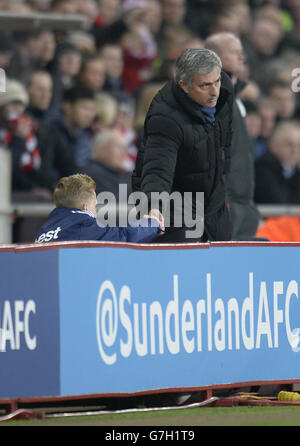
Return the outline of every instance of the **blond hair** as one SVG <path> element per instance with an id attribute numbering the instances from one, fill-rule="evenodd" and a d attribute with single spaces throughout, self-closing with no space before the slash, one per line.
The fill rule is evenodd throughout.
<path id="1" fill-rule="evenodd" d="M 66 177 L 62 177 L 58 182 L 55 187 L 53 195 L 54 202 L 57 207 L 64 207 L 71 208 L 82 209 L 83 205 L 90 201 L 94 192 L 96 188 L 96 183 L 92 178 L 85 174 L 76 174 Z"/>
<path id="2" fill-rule="evenodd" d="M 102 93 L 97 93 L 95 97 L 95 105 L 96 113 L 95 118 L 101 121 L 105 127 L 111 127 L 114 123 L 117 115 L 118 107 L 118 103 L 113 97 L 108 94 Z"/>

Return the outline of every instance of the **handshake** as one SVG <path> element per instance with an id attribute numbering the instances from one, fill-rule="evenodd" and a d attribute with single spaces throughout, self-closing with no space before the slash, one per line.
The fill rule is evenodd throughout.
<path id="1" fill-rule="evenodd" d="M 165 232 L 164 218 L 160 211 L 157 209 L 153 209 L 146 215 L 144 215 L 144 218 L 152 218 L 156 219 L 159 223 L 162 230 L 163 231 L 158 234 L 161 235 Z"/>

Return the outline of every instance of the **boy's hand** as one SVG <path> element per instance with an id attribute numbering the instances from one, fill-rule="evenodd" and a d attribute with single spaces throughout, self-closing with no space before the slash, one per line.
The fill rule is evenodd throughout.
<path id="1" fill-rule="evenodd" d="M 159 223 L 161 227 L 162 231 L 159 235 L 162 235 L 164 232 L 165 231 L 164 218 L 160 211 L 157 209 L 152 209 L 149 213 L 149 214 L 144 216 L 144 218 L 152 218 L 156 219 Z"/>

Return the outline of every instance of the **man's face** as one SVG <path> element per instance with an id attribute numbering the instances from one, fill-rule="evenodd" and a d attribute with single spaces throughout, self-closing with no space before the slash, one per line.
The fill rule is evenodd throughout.
<path id="1" fill-rule="evenodd" d="M 96 159 L 112 169 L 116 171 L 120 171 L 123 169 L 124 165 L 125 158 L 127 153 L 128 145 L 125 140 L 123 135 L 118 131 L 116 130 L 111 133 L 106 142 L 97 147 L 97 151 L 98 155 Z"/>
<path id="2" fill-rule="evenodd" d="M 282 31 L 280 27 L 269 21 L 260 19 L 254 25 L 252 33 L 252 40 L 254 44 L 256 50 L 263 55 L 268 56 L 273 55 L 277 48 L 282 37 Z"/>
<path id="3" fill-rule="evenodd" d="M 223 46 L 222 50 L 220 54 L 221 59 L 224 70 L 229 72 L 237 76 L 243 70 L 244 60 L 244 54 L 242 46 L 240 40 L 234 37 L 227 39 Z"/>
<path id="4" fill-rule="evenodd" d="M 162 21 L 162 7 L 160 2 L 156 0 L 148 0 L 146 8 L 146 13 L 145 18 L 148 26 L 152 32 L 152 33 L 156 34 L 160 29 L 160 28 Z"/>
<path id="5" fill-rule="evenodd" d="M 62 73 L 63 74 L 67 75 L 72 77 L 77 76 L 80 70 L 81 62 L 81 57 L 79 53 L 70 51 L 60 55 L 59 60 L 59 66 Z"/>
<path id="6" fill-rule="evenodd" d="M 42 51 L 42 47 L 43 43 L 40 37 L 31 37 L 26 43 L 28 54 L 30 55 L 30 59 L 36 60 L 37 59 L 40 57 Z"/>
<path id="7" fill-rule="evenodd" d="M 44 62 L 48 62 L 52 60 L 54 58 L 56 47 L 56 41 L 53 32 L 48 31 L 44 31 L 41 35 L 40 37 L 41 45 L 41 53 L 40 57 Z"/>
<path id="8" fill-rule="evenodd" d="M 89 99 L 80 99 L 75 102 L 71 107 L 71 114 L 72 114 L 71 118 L 72 120 L 74 125 L 79 127 L 86 128 L 90 126 L 95 116 L 95 104 L 93 100 Z"/>
<path id="9" fill-rule="evenodd" d="M 295 111 L 296 104 L 296 100 L 295 95 L 289 87 L 278 87 L 273 87 L 269 95 L 278 116 L 282 118 L 288 119 L 292 118 Z"/>
<path id="10" fill-rule="evenodd" d="M 162 15 L 165 22 L 170 25 L 177 25 L 182 23 L 183 21 L 185 16 L 186 10 L 185 0 L 164 0 L 162 4 Z"/>
<path id="11" fill-rule="evenodd" d="M 122 48 L 119 46 L 107 45 L 102 51 L 101 55 L 105 63 L 106 69 L 106 73 L 110 76 L 118 78 L 122 75 L 124 62 L 123 63 L 123 59 Z"/>
<path id="12" fill-rule="evenodd" d="M 99 3 L 99 13 L 101 17 L 104 21 L 106 25 L 110 24 L 117 20 L 119 16 L 120 12 L 120 0 L 101 0 L 97 3 Z"/>
<path id="13" fill-rule="evenodd" d="M 112 136 L 110 141 L 108 153 L 109 159 L 109 163 L 110 167 L 118 171 L 121 171 L 124 166 L 124 163 L 127 151 L 127 146 L 124 138 L 121 134 L 117 134 L 113 136 Z"/>
<path id="14" fill-rule="evenodd" d="M 285 164 L 293 168 L 299 165 L 300 159 L 300 131 L 296 128 L 294 129 L 289 129 L 283 132 L 280 138 L 275 143 L 273 147 L 273 152 L 275 152 L 280 161 Z"/>
<path id="15" fill-rule="evenodd" d="M 259 110 L 260 115 L 261 119 L 261 136 L 265 138 L 269 137 L 274 129 L 276 116 L 276 112 L 274 108 L 274 107 L 262 105 Z"/>
<path id="16" fill-rule="evenodd" d="M 102 87 L 105 81 L 105 66 L 103 61 L 94 59 L 96 60 L 89 61 L 84 71 L 81 75 L 81 80 L 86 86 L 95 91 L 99 91 Z"/>
<path id="17" fill-rule="evenodd" d="M 33 78 L 31 84 L 27 88 L 30 100 L 30 104 L 35 107 L 41 110 L 46 110 L 50 106 L 50 102 L 52 97 L 52 82 L 51 77 L 45 74 L 36 74 Z"/>
<path id="18" fill-rule="evenodd" d="M 18 117 L 24 113 L 25 109 L 25 105 L 22 103 L 18 101 L 14 102 L 12 102 L 3 106 L 2 115 L 3 113 L 4 118 L 9 120 Z"/>
<path id="19" fill-rule="evenodd" d="M 219 67 L 216 67 L 211 73 L 203 75 L 196 73 L 194 76 L 193 82 L 191 87 L 187 86 L 182 80 L 178 81 L 180 86 L 191 99 L 201 106 L 212 107 L 216 106 L 217 101 L 219 97 L 220 92 L 221 80 L 221 71 Z"/>

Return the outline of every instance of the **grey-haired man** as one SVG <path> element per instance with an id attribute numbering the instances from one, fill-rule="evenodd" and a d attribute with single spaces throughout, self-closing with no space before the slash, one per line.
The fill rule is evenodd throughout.
<path id="1" fill-rule="evenodd" d="M 204 241 L 225 241 L 231 239 L 231 226 L 230 215 L 225 202 L 225 175 L 230 169 L 230 151 L 232 131 L 232 114 L 233 94 L 231 80 L 222 70 L 222 62 L 215 52 L 206 49 L 186 49 L 176 61 L 173 80 L 169 81 L 155 96 L 150 106 L 145 120 L 143 140 L 138 155 L 135 169 L 132 179 L 133 190 L 139 190 L 147 194 L 151 207 L 151 195 L 155 192 L 172 194 L 176 192 L 184 198 L 185 193 L 192 193 L 190 211 L 197 227 L 197 220 L 203 217 L 197 213 L 197 202 L 200 192 L 204 192 L 204 230 L 203 234 L 193 233 L 192 228 L 187 228 L 183 217 L 181 226 L 175 224 L 179 213 L 184 214 L 184 206 L 170 206 L 170 216 L 165 216 L 165 221 L 170 222 L 163 236 L 158 239 L 159 243 L 178 242 L 186 243 Z"/>

